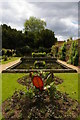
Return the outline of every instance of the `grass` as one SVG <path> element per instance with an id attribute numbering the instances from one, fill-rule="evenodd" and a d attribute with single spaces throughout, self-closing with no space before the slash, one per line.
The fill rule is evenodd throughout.
<path id="1" fill-rule="evenodd" d="M 76 73 L 56 73 L 55 75 L 59 77 L 65 81 L 61 84 L 57 86 L 57 88 L 59 91 L 68 93 L 70 97 L 72 97 L 74 99 L 78 100 L 78 90 L 79 92 L 78 87 L 78 74 Z M 21 85 L 17 82 L 17 79 L 25 75 L 24 73 L 15 73 L 17 74 L 13 73 L 3 73 L 2 76 L 2 99 L 3 101 L 12 95 L 16 88 L 17 89 L 21 89 L 25 87 Z"/>
<path id="2" fill-rule="evenodd" d="M 6 61 L 5 62 L 2 58 L 1 64 L 7 64 L 8 63 L 19 59 L 19 57 L 10 57 L 10 59 L 9 59 Z"/>
<path id="3" fill-rule="evenodd" d="M 59 91 L 68 93 L 71 98 L 78 100 L 78 92 L 79 94 L 78 85 L 78 74 L 76 73 L 60 73 L 58 74 L 59 73 L 54 74 L 65 81 L 61 84 L 57 86 L 57 88 Z"/>
<path id="4" fill-rule="evenodd" d="M 79 75 L 76 73 L 56 73 L 54 74 L 65 81 L 61 84 L 57 86 L 57 88 L 59 91 L 68 93 L 71 98 L 78 100 L 78 93 L 80 93 L 80 89 L 78 89 L 78 80 L 80 80 L 80 79 L 77 78 L 80 78 L 80 73 Z M 13 73 L 3 73 L 2 76 L 2 101 L 3 101 L 12 96 L 15 90 L 22 89 L 24 89 L 25 91 L 26 88 L 18 83 L 17 80 L 19 78 L 27 74 L 21 73 L 15 73 L 17 74 Z M 77 120 L 80 120 L 80 116 L 79 116 Z M 1 84 L 1 79 L 0 82 Z"/>
<path id="5" fill-rule="evenodd" d="M 25 87 L 24 86 L 19 84 L 17 81 L 17 79 L 25 75 L 24 73 L 15 73 L 17 74 L 13 73 L 3 73 L 2 76 L 2 101 L 3 101 L 12 96 L 15 90 L 21 89 L 25 89 Z"/>

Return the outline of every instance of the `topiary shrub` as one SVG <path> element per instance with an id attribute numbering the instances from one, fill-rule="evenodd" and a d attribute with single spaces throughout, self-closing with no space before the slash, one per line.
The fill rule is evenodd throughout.
<path id="1" fill-rule="evenodd" d="M 38 68 L 45 67 L 45 63 L 46 65 L 45 61 L 35 61 L 34 64 L 35 68 Z"/>
<path id="2" fill-rule="evenodd" d="M 46 56 L 46 52 L 40 53 L 42 52 L 37 53 L 33 52 L 32 55 L 32 57 L 45 57 Z"/>

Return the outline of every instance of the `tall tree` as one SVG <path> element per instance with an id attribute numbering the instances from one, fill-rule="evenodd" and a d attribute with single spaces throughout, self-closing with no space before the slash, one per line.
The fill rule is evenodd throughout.
<path id="1" fill-rule="evenodd" d="M 46 30 L 42 30 L 40 34 L 40 38 L 39 42 L 40 46 L 47 48 L 53 47 L 51 46 L 53 45 L 57 42 L 57 38 L 55 38 L 55 35 L 53 31 L 48 29 L 44 29 Z"/>
<path id="2" fill-rule="evenodd" d="M 37 32 L 38 33 L 45 28 L 46 24 L 46 22 L 42 20 L 32 16 L 31 18 L 30 16 L 29 20 L 26 20 L 24 24 L 25 30 L 26 31 L 35 32 L 36 33 Z"/>

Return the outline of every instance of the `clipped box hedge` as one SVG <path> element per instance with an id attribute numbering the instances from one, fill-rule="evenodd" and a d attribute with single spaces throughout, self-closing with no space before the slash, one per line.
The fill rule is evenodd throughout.
<path id="1" fill-rule="evenodd" d="M 46 57 L 46 52 L 41 53 L 43 52 L 35 53 L 34 51 L 32 54 L 32 57 Z"/>

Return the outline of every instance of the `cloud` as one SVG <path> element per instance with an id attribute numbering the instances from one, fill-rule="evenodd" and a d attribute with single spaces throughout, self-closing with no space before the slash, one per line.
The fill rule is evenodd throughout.
<path id="1" fill-rule="evenodd" d="M 74 38 L 78 36 L 78 3 L 76 2 L 28 2 L 25 0 L 19 2 L 18 0 L 14 0 L 13 2 L 9 1 L 10 2 L 2 2 L 2 8 L 0 8 L 0 15 L 1 17 L 2 15 L 2 19 L 0 17 L 0 23 L 5 23 L 13 27 L 14 28 L 16 28 L 22 30 L 24 27 L 24 23 L 27 18 L 28 20 L 30 16 L 34 16 L 41 19 L 45 20 L 47 24 L 47 28 L 48 28 L 54 31 L 56 36 L 61 40 L 62 38 L 62 40 L 67 39 L 67 38 L 73 36 L 71 37 L 75 37 Z M 2 14 L 1 16 L 1 9 L 2 10 Z"/>

